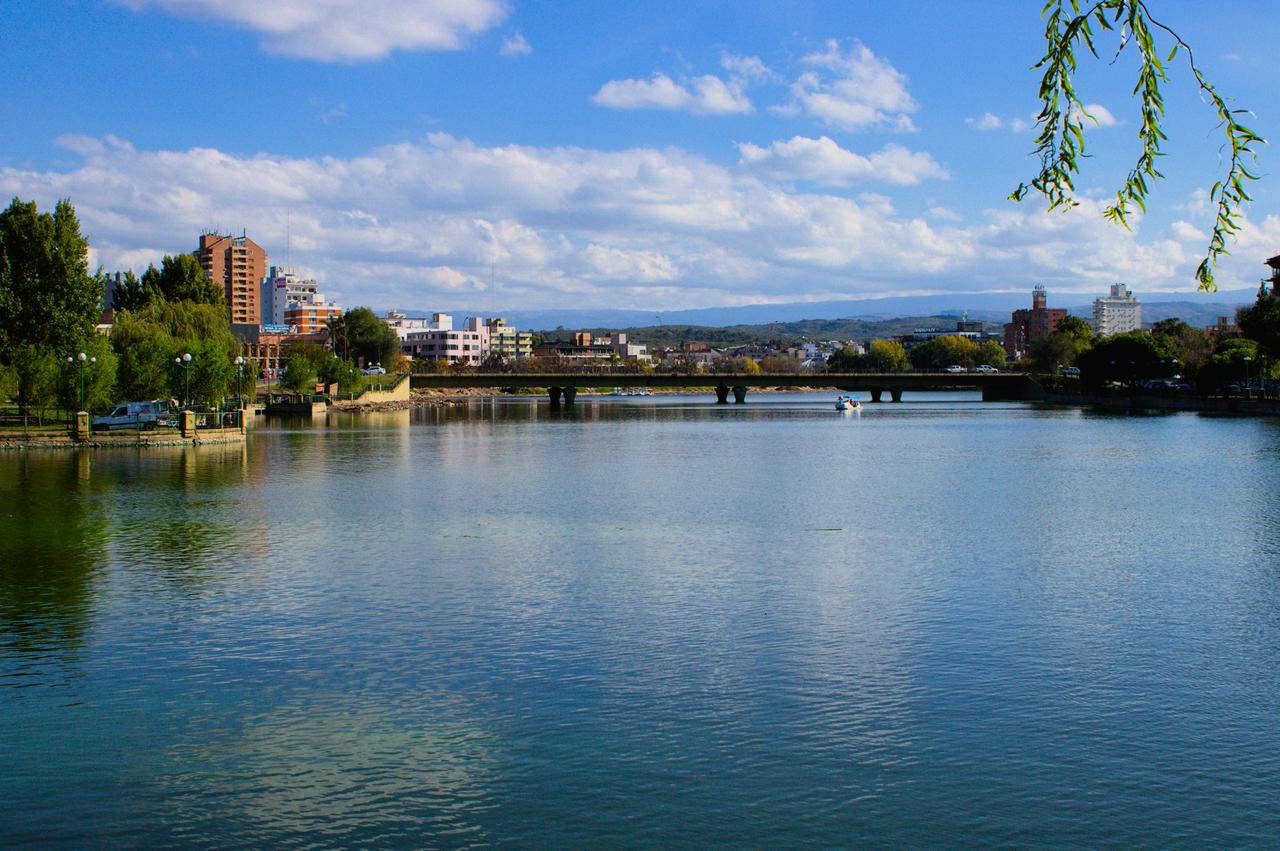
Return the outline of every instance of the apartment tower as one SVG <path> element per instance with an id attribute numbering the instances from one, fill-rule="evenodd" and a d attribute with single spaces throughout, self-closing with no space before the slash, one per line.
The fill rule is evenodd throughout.
<path id="1" fill-rule="evenodd" d="M 260 246 L 244 235 L 236 237 L 230 235 L 204 234 L 200 237 L 196 256 L 209 277 L 223 285 L 231 323 L 258 325 L 264 320 L 260 295 L 260 282 L 267 271 L 267 254 Z"/>

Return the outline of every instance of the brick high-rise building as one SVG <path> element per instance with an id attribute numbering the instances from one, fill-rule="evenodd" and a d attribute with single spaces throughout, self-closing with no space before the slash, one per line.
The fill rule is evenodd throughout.
<path id="1" fill-rule="evenodd" d="M 267 270 L 267 253 L 247 236 L 235 237 L 230 235 L 204 234 L 200 238 L 196 255 L 207 274 L 214 280 L 222 284 L 232 324 L 262 324 L 263 314 L 260 299 L 260 283 Z"/>
<path id="2" fill-rule="evenodd" d="M 1004 324 L 1004 348 L 1011 357 L 1017 357 L 1028 350 L 1031 344 L 1037 340 L 1047 336 L 1055 330 L 1058 324 L 1067 314 L 1066 309 L 1047 309 L 1047 294 L 1044 287 L 1038 285 L 1033 289 L 1031 310 L 1021 309 L 1013 311 L 1010 323 Z"/>

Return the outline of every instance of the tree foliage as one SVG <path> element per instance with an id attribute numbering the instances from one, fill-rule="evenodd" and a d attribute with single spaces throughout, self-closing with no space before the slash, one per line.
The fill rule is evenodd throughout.
<path id="1" fill-rule="evenodd" d="M 60 365 L 57 392 L 59 404 L 66 410 L 79 410 L 81 402 L 81 381 L 83 376 L 85 410 L 92 412 L 110 407 L 116 400 L 117 357 L 106 337 L 93 334 L 80 349 L 87 356 L 83 364 L 78 357 L 80 351 L 63 359 Z"/>
<path id="2" fill-rule="evenodd" d="M 1135 44 L 1140 65 L 1134 92 L 1140 101 L 1139 157 L 1103 215 L 1126 228 L 1135 209 L 1144 212 L 1152 184 L 1163 176 L 1157 167 L 1165 135 L 1162 128 L 1165 107 L 1161 87 L 1167 80 L 1165 65 L 1182 53 L 1202 95 L 1216 113 L 1224 136 L 1228 163 L 1225 175 L 1211 187 L 1210 200 L 1216 203 L 1215 218 L 1205 255 L 1194 274 L 1201 290 L 1215 291 L 1213 271 L 1220 256 L 1229 253 L 1225 242 L 1239 231 L 1242 205 L 1250 199 L 1245 183 L 1258 178 L 1248 167 L 1256 158 L 1255 145 L 1265 141 L 1238 120 L 1247 110 L 1234 109 L 1201 72 L 1189 45 L 1172 29 L 1152 17 L 1144 0 L 1048 0 L 1041 13 L 1045 21 L 1046 53 L 1034 67 L 1042 71 L 1036 145 L 1041 170 L 1028 183 L 1020 183 L 1009 197 L 1019 202 L 1032 190 L 1046 197 L 1050 210 L 1076 207 L 1074 180 L 1085 157 L 1085 122 L 1093 120 L 1075 90 L 1074 79 L 1081 47 L 1096 59 L 1099 52 L 1094 38 L 1111 31 L 1119 35 L 1115 58 Z M 1166 57 L 1157 45 L 1155 33 L 1160 33 L 1173 45 Z"/>
<path id="3" fill-rule="evenodd" d="M 1260 289 L 1255 305 L 1239 310 L 1237 314 L 1237 324 L 1244 336 L 1258 342 L 1263 354 L 1270 358 L 1280 360 L 1280 300 L 1264 289 Z"/>
<path id="4" fill-rule="evenodd" d="M 52 214 L 39 212 L 36 203 L 16 199 L 0 215 L 0 363 L 10 364 L 17 374 L 19 405 L 35 402 L 36 384 L 47 379 L 46 360 L 55 365 L 82 345 L 90 336 L 100 311 L 100 288 L 87 266 L 88 241 L 81 235 L 76 212 L 68 200 L 58 201 Z"/>
<path id="5" fill-rule="evenodd" d="M 1092 347 L 1094 340 L 1093 330 L 1088 323 L 1078 317 L 1068 315 L 1060 321 L 1053 332 L 1035 341 L 1030 347 L 1029 356 L 1033 370 L 1048 373 L 1054 372 L 1060 367 L 1075 366 L 1080 356 Z"/>
<path id="6" fill-rule="evenodd" d="M 329 324 L 331 345 L 341 358 L 368 365 L 376 363 L 389 366 L 395 363 L 400 352 L 400 343 L 395 331 L 366 306 L 350 309 L 340 317 L 330 320 Z"/>
<path id="7" fill-rule="evenodd" d="M 1166 377 L 1168 372 L 1167 358 L 1150 335 L 1143 332 L 1127 332 L 1106 338 L 1081 355 L 1078 360 L 1082 382 L 1092 386 L 1100 386 L 1110 381 L 1130 383 L 1150 378 Z"/>
<path id="8" fill-rule="evenodd" d="M 140 284 L 143 291 L 150 294 L 158 293 L 164 300 L 170 302 L 187 301 L 199 304 L 225 305 L 223 287 L 209 277 L 195 256 L 188 254 L 180 254 L 176 256 L 164 255 L 159 269 L 152 265 L 143 273 Z"/>

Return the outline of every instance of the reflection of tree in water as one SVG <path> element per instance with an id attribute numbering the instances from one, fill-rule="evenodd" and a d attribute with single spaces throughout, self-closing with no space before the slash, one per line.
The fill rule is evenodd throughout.
<path id="1" fill-rule="evenodd" d="M 32 453 L 0 459 L 0 648 L 10 648 L 23 655 L 70 649 L 81 645 L 92 604 L 92 582 L 103 564 L 107 532 L 104 514 L 90 484 L 89 454 Z"/>
<path id="2" fill-rule="evenodd" d="M 186 582 L 204 578 L 212 566 L 238 556 L 250 531 L 234 489 L 262 471 L 248 467 L 246 449 L 242 444 L 147 450 L 128 455 L 99 458 L 95 461 L 95 478 L 111 490 L 113 497 L 110 511 L 113 530 L 112 561 L 124 567 L 161 568 L 161 578 Z"/>

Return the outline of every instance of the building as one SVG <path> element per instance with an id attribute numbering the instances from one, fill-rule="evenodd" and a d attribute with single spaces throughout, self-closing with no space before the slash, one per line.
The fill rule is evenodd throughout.
<path id="1" fill-rule="evenodd" d="M 452 316 L 448 314 L 438 313 L 431 314 L 430 318 L 410 318 L 405 313 L 394 310 L 390 310 L 383 318 L 384 322 L 394 330 L 403 344 L 410 333 L 414 333 L 432 330 L 452 330 Z"/>
<path id="2" fill-rule="evenodd" d="M 1272 296 L 1280 298 L 1280 255 L 1276 255 L 1266 260 L 1265 264 L 1269 266 L 1271 271 L 1270 276 L 1262 281 L 1263 285 L 1270 285 Z"/>
<path id="3" fill-rule="evenodd" d="M 1053 309 L 1047 308 L 1047 294 L 1043 285 L 1037 285 L 1032 292 L 1032 309 L 1020 309 L 1012 312 L 1011 322 L 1004 324 L 1004 348 L 1010 357 L 1017 358 L 1027 351 L 1034 342 L 1052 333 L 1067 314 L 1067 310 L 1059 308 Z"/>
<path id="4" fill-rule="evenodd" d="M 408 357 L 429 361 L 444 360 L 450 363 L 477 366 L 485 360 L 489 353 L 489 328 L 480 317 L 469 318 L 461 330 L 452 329 L 452 317 L 447 314 L 433 314 L 432 327 L 406 329 L 401 344 L 402 353 Z"/>
<path id="5" fill-rule="evenodd" d="M 505 360 L 511 360 L 531 357 L 533 348 L 533 333 L 526 331 L 519 331 L 501 318 L 494 318 L 487 321 L 489 353 L 501 357 Z"/>
<path id="6" fill-rule="evenodd" d="M 327 333 L 329 319 L 340 318 L 343 312 L 339 306 L 326 303 L 321 295 L 316 301 L 295 303 L 286 308 L 283 324 L 292 327 L 296 333 L 305 335 L 323 332 Z"/>
<path id="7" fill-rule="evenodd" d="M 574 362 L 585 362 L 596 361 L 607 362 L 615 360 L 644 362 L 648 363 L 651 359 L 646 350 L 645 344 L 628 343 L 626 334 L 616 333 L 595 338 L 588 332 L 577 332 L 572 335 L 571 342 L 548 342 L 533 348 L 533 356 L 541 358 L 559 359 Z"/>
<path id="8" fill-rule="evenodd" d="M 302 303 L 315 303 L 317 298 L 323 303 L 323 295 L 318 292 L 318 283 L 312 279 L 300 279 L 293 271 L 273 265 L 261 283 L 262 324 L 286 324 L 285 313 L 290 306 Z"/>
<path id="9" fill-rule="evenodd" d="M 1111 284 L 1109 296 L 1094 300 L 1092 325 L 1095 333 L 1101 336 L 1106 336 L 1133 331 L 1142 330 L 1141 304 L 1123 283 Z"/>
<path id="10" fill-rule="evenodd" d="M 201 235 L 195 255 L 206 272 L 213 280 L 222 284 L 232 324 L 260 324 L 263 320 L 260 292 L 260 283 L 267 271 L 267 254 L 260 246 L 244 235 L 239 237 L 207 233 Z"/>

